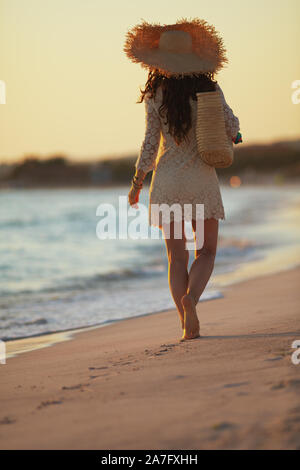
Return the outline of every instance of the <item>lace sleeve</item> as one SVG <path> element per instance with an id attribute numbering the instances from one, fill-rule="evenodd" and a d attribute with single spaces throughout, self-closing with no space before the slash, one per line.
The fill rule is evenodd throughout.
<path id="1" fill-rule="evenodd" d="M 159 116 L 157 111 L 154 106 L 151 98 L 146 95 L 144 99 L 145 107 L 145 118 L 146 126 L 145 135 L 135 166 L 136 170 L 140 169 L 144 172 L 147 173 L 153 169 L 157 155 L 158 150 L 160 141 L 160 135 L 161 125 Z"/>
<path id="2" fill-rule="evenodd" d="M 216 84 L 216 87 L 221 93 L 223 104 L 224 113 L 225 119 L 225 124 L 227 135 L 232 138 L 236 137 L 240 129 L 240 125 L 238 117 L 235 116 L 232 110 L 229 106 L 226 101 L 222 90 L 218 84 Z"/>

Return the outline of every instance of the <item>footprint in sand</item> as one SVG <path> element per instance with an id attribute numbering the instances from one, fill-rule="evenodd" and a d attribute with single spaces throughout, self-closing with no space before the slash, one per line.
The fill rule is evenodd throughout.
<path id="1" fill-rule="evenodd" d="M 89 376 L 89 379 L 93 380 L 93 379 L 105 377 L 111 374 L 107 373 L 103 373 L 105 374 L 97 375 L 93 375 Z"/>
<path id="2" fill-rule="evenodd" d="M 232 388 L 244 386 L 249 384 L 249 382 L 241 382 L 239 383 L 234 383 L 226 384 L 225 383 L 224 388 Z"/>
<path id="3" fill-rule="evenodd" d="M 273 362 L 278 361 L 283 359 L 283 356 L 277 356 L 277 357 L 266 359 L 265 362 Z"/>
<path id="4" fill-rule="evenodd" d="M 212 429 L 215 431 L 223 431 L 236 428 L 236 425 L 234 423 L 228 422 L 221 422 L 212 426 Z"/>
<path id="5" fill-rule="evenodd" d="M 169 350 L 161 350 L 163 351 L 153 352 L 149 353 L 149 357 L 151 358 L 155 358 L 156 356 L 160 356 L 164 355 L 164 352 Z"/>
<path id="6" fill-rule="evenodd" d="M 108 366 L 102 366 L 100 367 L 90 367 L 87 369 L 92 370 L 99 370 L 108 369 Z"/>
<path id="7" fill-rule="evenodd" d="M 289 380 L 281 381 L 276 384 L 272 385 L 271 390 L 277 390 L 282 389 L 288 387 L 292 387 L 299 388 L 300 386 L 300 379 L 291 379 Z"/>
<path id="8" fill-rule="evenodd" d="M 15 423 L 16 421 L 15 419 L 8 416 L 6 416 L 0 420 L 0 425 L 4 425 L 11 424 Z"/>
<path id="9" fill-rule="evenodd" d="M 278 382 L 277 384 L 272 385 L 271 390 L 277 390 L 282 389 L 286 387 L 286 383 L 284 381 L 280 381 L 282 382 Z"/>
<path id="10" fill-rule="evenodd" d="M 174 344 L 163 344 L 159 347 L 162 348 L 157 351 L 155 351 L 147 349 L 144 350 L 145 354 L 149 355 L 151 357 L 149 358 L 154 358 L 156 356 L 160 356 L 166 353 L 171 351 L 174 346 L 177 346 Z"/>
<path id="11" fill-rule="evenodd" d="M 79 384 L 71 386 L 64 386 L 63 385 L 62 390 L 74 390 L 81 389 L 85 387 L 91 385 L 87 383 L 85 384 Z"/>
<path id="12" fill-rule="evenodd" d="M 294 387 L 300 387 L 300 379 L 293 379 L 288 381 L 288 385 Z"/>
<path id="13" fill-rule="evenodd" d="M 60 400 L 53 400 L 51 401 L 45 401 L 41 402 L 41 404 L 36 408 L 38 409 L 42 409 L 46 407 L 52 405 L 56 405 L 61 404 L 64 402 Z"/>
<path id="14" fill-rule="evenodd" d="M 113 363 L 113 366 L 118 366 L 131 365 L 133 363 L 138 361 L 128 361 L 124 362 L 120 361 L 120 362 Z"/>

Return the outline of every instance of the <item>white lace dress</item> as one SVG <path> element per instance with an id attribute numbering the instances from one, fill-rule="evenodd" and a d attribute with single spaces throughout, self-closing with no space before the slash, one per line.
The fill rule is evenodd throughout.
<path id="1" fill-rule="evenodd" d="M 146 124 L 145 136 L 135 165 L 136 169 L 140 169 L 146 173 L 153 170 L 149 194 L 149 224 L 162 228 L 162 211 L 152 210 L 152 206 L 163 207 L 158 205 L 167 204 L 169 208 L 172 204 L 180 205 L 181 215 L 176 211 L 169 210 L 169 220 L 176 220 L 180 217 L 186 220 L 197 219 L 200 213 L 196 211 L 196 204 L 204 204 L 204 218 L 225 219 L 224 209 L 217 175 L 215 169 L 203 162 L 198 153 L 195 129 L 196 120 L 197 102 L 190 97 L 192 126 L 187 135 L 188 141 L 183 141 L 179 146 L 168 132 L 168 125 L 164 124 L 167 120 L 160 117 L 158 110 L 162 102 L 162 89 L 159 87 L 154 98 L 150 98 L 150 95 L 146 94 L 144 100 L 146 112 L 145 116 Z M 240 129 L 239 120 L 234 114 L 226 102 L 221 88 L 217 85 L 222 94 L 225 117 L 226 131 L 230 137 L 235 137 Z"/>

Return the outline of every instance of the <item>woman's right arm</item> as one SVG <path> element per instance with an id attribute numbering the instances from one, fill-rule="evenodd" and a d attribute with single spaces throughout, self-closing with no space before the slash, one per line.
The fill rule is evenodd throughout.
<path id="1" fill-rule="evenodd" d="M 216 89 L 220 91 L 223 103 L 223 107 L 225 119 L 225 124 L 227 135 L 232 138 L 236 138 L 237 135 L 240 130 L 240 125 L 238 117 L 235 116 L 232 110 L 226 101 L 222 90 L 220 86 L 216 83 Z"/>
<path id="2" fill-rule="evenodd" d="M 161 137 L 161 128 L 160 119 L 151 99 L 146 94 L 144 98 L 145 108 L 145 118 L 146 126 L 144 138 L 138 157 L 135 164 L 135 174 L 134 178 L 135 182 L 138 185 L 142 184 L 146 174 L 154 168 Z M 130 205 L 137 203 L 139 199 L 139 195 L 141 188 L 132 184 L 128 196 Z"/>
<path id="3" fill-rule="evenodd" d="M 161 126 L 160 119 L 158 113 L 153 104 L 153 101 L 146 94 L 144 99 L 145 107 L 145 118 L 146 126 L 144 138 L 135 166 L 136 172 L 144 172 L 145 176 L 149 171 L 153 170 L 159 147 L 161 135 Z"/>

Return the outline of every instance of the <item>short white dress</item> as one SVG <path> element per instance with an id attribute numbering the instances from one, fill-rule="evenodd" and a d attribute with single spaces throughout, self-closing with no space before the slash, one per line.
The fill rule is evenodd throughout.
<path id="1" fill-rule="evenodd" d="M 135 165 L 135 169 L 140 169 L 146 173 L 153 170 L 149 192 L 149 225 L 162 227 L 162 211 L 152 210 L 152 206 L 161 207 L 166 204 L 170 207 L 174 204 L 181 207 L 181 218 L 188 221 L 199 218 L 197 205 L 204 204 L 204 219 L 212 218 L 219 219 L 226 219 L 218 179 L 215 168 L 208 165 L 200 158 L 197 148 L 196 133 L 197 102 L 190 97 L 191 111 L 191 121 L 192 125 L 187 135 L 187 140 L 177 145 L 174 139 L 168 132 L 168 127 L 165 123 L 166 119 L 161 117 L 158 111 L 162 101 L 162 88 L 158 87 L 155 97 L 151 98 L 148 93 L 144 96 L 146 125 L 145 136 Z M 226 129 L 227 134 L 231 137 L 235 137 L 240 129 L 239 120 L 228 105 L 221 89 L 217 83 L 217 87 L 221 92 L 223 101 Z M 169 212 L 169 221 L 178 220 L 178 211 L 170 211 Z M 203 211 L 200 217 L 203 218 Z"/>

